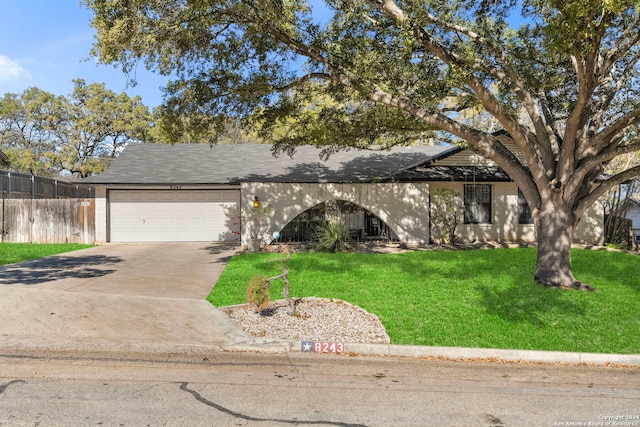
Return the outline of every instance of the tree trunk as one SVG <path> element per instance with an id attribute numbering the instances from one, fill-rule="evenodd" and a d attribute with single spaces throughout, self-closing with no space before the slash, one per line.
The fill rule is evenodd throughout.
<path id="1" fill-rule="evenodd" d="M 565 289 L 595 290 L 589 286 L 576 280 L 573 276 L 571 262 L 571 248 L 574 236 L 575 222 L 570 208 L 550 203 L 547 209 L 543 208 L 539 213 L 536 222 L 536 229 L 538 246 L 534 280 L 540 285 Z"/>

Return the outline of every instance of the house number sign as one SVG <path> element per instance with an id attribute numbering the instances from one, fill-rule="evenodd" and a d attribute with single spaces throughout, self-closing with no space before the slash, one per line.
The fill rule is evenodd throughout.
<path id="1" fill-rule="evenodd" d="M 304 352 L 332 353 L 344 353 L 344 343 L 328 342 L 319 342 L 303 341 L 301 350 Z"/>
<path id="2" fill-rule="evenodd" d="M 171 185 L 170 188 L 172 190 L 181 190 L 182 188 L 182 186 L 180 185 Z"/>

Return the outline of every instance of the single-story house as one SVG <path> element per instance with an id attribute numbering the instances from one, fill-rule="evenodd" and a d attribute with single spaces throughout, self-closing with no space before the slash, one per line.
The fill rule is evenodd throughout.
<path id="1" fill-rule="evenodd" d="M 345 201 L 360 207 L 365 214 L 360 214 L 360 237 L 377 233 L 411 245 L 426 244 L 439 237 L 430 220 L 430 196 L 437 187 L 451 188 L 462 194 L 467 209 L 457 228 L 459 239 L 481 242 L 535 242 L 534 229 L 527 206 L 514 182 L 498 167 L 487 159 L 461 147 L 425 146 L 396 147 L 388 151 L 350 150 L 335 153 L 322 161 L 319 148 L 308 146 L 298 147 L 292 157 L 284 154 L 274 158 L 270 145 L 247 144 L 225 145 L 190 144 L 184 145 L 130 144 L 105 173 L 83 180 L 95 185 L 96 207 L 96 242 L 207 241 L 246 241 L 246 230 L 238 215 L 238 210 L 253 206 L 255 200 L 274 207 L 266 223 L 265 238 L 279 232 L 317 206 L 331 200 Z M 603 209 L 595 205 L 584 216 L 576 231 L 576 243 L 603 244 Z"/>

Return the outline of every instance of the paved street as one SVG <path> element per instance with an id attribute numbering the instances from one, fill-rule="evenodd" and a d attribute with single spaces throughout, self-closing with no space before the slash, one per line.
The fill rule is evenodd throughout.
<path id="1" fill-rule="evenodd" d="M 299 425 L 355 426 L 554 426 L 571 421 L 605 425 L 606 416 L 630 416 L 629 425 L 640 425 L 633 417 L 640 415 L 640 369 L 624 368 L 525 364 L 454 362 L 408 359 L 300 354 L 211 353 L 207 355 L 148 357 L 139 355 L 130 360 L 115 359 L 111 356 L 54 354 L 28 357 L 12 355 L 0 356 L 0 426 L 104 425 L 123 426 L 153 425 L 182 426 L 266 426 Z"/>

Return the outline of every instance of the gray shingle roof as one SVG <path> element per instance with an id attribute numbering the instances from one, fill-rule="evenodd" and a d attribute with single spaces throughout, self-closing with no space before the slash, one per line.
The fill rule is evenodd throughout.
<path id="1" fill-rule="evenodd" d="M 84 179 L 88 183 L 111 184 L 237 184 L 243 182 L 292 182 L 301 183 L 324 182 L 362 182 L 398 179 L 403 171 L 438 158 L 444 157 L 458 149 L 454 147 L 428 146 L 396 147 L 389 151 L 349 150 L 333 154 L 325 161 L 320 159 L 320 149 L 310 146 L 298 147 L 292 158 L 283 153 L 278 157 L 273 156 L 270 145 L 247 144 L 227 145 L 188 144 L 184 145 L 143 144 L 130 144 L 105 173 Z"/>

